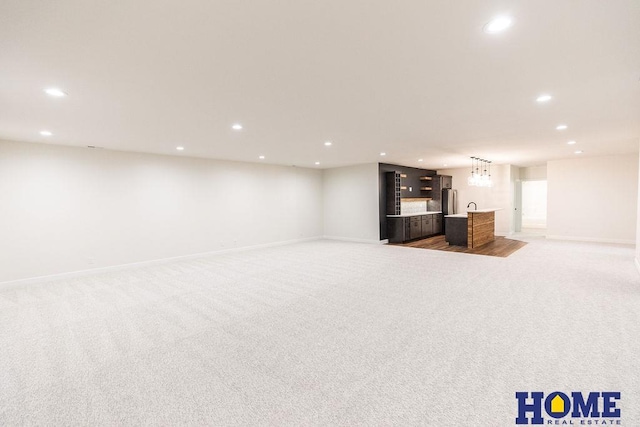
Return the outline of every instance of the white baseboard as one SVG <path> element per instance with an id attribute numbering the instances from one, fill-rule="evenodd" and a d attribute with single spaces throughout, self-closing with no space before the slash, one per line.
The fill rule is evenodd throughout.
<path id="1" fill-rule="evenodd" d="M 255 245 L 232 248 L 178 256 L 116 265 L 53 274 L 0 282 L 0 288 L 4 288 L 19 285 L 25 285 L 37 283 L 49 280 L 77 277 L 89 274 L 114 271 L 130 268 L 160 264 L 172 261 L 193 259 L 206 256 L 245 251 L 264 248 L 274 247 L 323 239 L 319 236 L 306 238 L 295 239 Z"/>
<path id="2" fill-rule="evenodd" d="M 334 236 L 323 236 L 323 239 L 340 241 L 351 242 L 359 243 L 378 244 L 383 244 L 388 243 L 388 239 L 384 240 L 375 240 L 367 239 L 353 238 Z"/>
<path id="3" fill-rule="evenodd" d="M 547 233 L 546 238 L 552 240 L 558 240 L 573 241 L 584 242 L 603 243 L 616 244 L 635 245 L 635 240 L 619 239 L 605 239 L 601 238 L 579 237 L 571 236 L 549 235 Z"/>

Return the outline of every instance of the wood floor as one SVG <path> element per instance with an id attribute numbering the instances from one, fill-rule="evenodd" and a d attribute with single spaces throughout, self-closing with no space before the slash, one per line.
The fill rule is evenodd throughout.
<path id="1" fill-rule="evenodd" d="M 494 241 L 486 244 L 480 247 L 471 249 L 463 246 L 450 246 L 445 240 L 445 235 L 441 235 L 419 240 L 396 245 L 416 248 L 437 250 L 475 254 L 502 257 L 507 257 L 528 243 L 510 239 L 500 236 L 496 236 Z"/>

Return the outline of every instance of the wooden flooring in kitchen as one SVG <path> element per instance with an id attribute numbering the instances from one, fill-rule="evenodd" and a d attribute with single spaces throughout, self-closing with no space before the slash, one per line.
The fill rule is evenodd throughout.
<path id="1" fill-rule="evenodd" d="M 438 250 L 483 255 L 502 257 L 507 257 L 528 243 L 522 241 L 509 239 L 501 236 L 496 236 L 494 241 L 480 247 L 471 249 L 466 247 L 458 246 L 450 246 L 445 240 L 445 235 L 437 236 L 396 245 L 416 248 Z"/>

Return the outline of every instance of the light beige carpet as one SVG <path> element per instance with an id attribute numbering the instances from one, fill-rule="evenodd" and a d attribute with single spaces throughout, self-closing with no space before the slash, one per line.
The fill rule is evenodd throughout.
<path id="1" fill-rule="evenodd" d="M 633 264 L 632 247 L 533 240 L 507 259 L 388 246 L 320 241 L 224 255 L 21 286 L 0 287 L 0 425 L 282 425 L 512 426 L 517 415 L 515 391 L 621 391 L 622 426 L 640 426 L 640 278 Z"/>

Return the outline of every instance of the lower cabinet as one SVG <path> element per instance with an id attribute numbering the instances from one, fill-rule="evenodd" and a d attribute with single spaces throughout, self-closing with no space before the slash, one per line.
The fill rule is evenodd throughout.
<path id="1" fill-rule="evenodd" d="M 433 215 L 433 234 L 442 234 L 443 232 L 443 218 L 441 214 L 435 214 L 437 215 Z"/>
<path id="2" fill-rule="evenodd" d="M 398 243 L 423 238 L 442 233 L 442 214 L 430 214 L 428 215 L 420 215 L 405 217 L 388 217 L 387 221 L 389 242 L 394 243 Z"/>
<path id="3" fill-rule="evenodd" d="M 422 217 L 421 215 L 422 231 L 422 236 L 429 236 L 433 234 L 433 218 L 431 218 L 435 215 L 423 215 Z"/>
<path id="4" fill-rule="evenodd" d="M 387 217 L 387 233 L 389 242 L 394 243 L 401 243 L 405 241 L 410 240 L 411 230 L 411 223 L 408 217 Z"/>
<path id="5" fill-rule="evenodd" d="M 410 221 L 410 231 L 409 240 L 415 239 L 419 238 L 423 236 L 422 229 L 421 220 L 419 216 L 409 217 Z"/>

